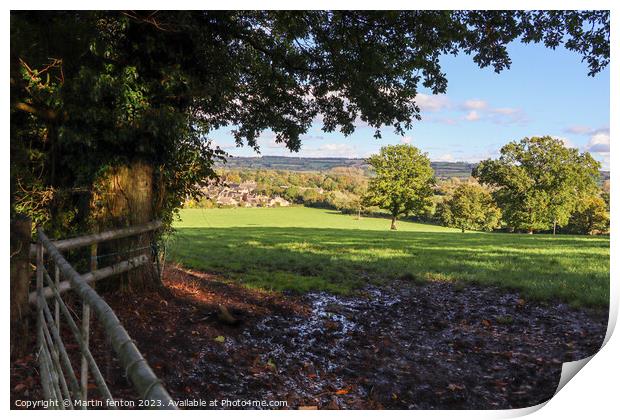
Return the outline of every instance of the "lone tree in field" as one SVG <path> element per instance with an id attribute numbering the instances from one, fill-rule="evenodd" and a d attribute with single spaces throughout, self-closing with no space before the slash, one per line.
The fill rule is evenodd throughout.
<path id="1" fill-rule="evenodd" d="M 479 184 L 471 183 L 465 183 L 458 186 L 444 202 L 440 204 L 438 211 L 440 213 L 442 221 L 447 226 L 460 228 L 463 233 L 466 230 L 482 230 L 489 231 L 499 226 L 501 217 L 501 212 L 495 203 L 489 191 Z"/>
<path id="2" fill-rule="evenodd" d="M 513 229 L 532 233 L 537 230 L 547 230 L 552 229 L 555 235 L 557 226 L 565 226 L 582 198 L 596 191 L 600 165 L 589 153 L 579 153 L 578 149 L 565 147 L 562 141 L 548 136 L 527 138 L 512 142 L 502 147 L 500 158 L 493 160 L 489 159 L 480 163 L 474 171 L 474 175 L 480 182 L 496 187 L 493 195 L 502 210 L 504 221 Z"/>
<path id="3" fill-rule="evenodd" d="M 365 203 L 370 206 L 377 206 L 388 211 L 392 215 L 391 226 L 392 231 L 396 229 L 396 221 L 399 216 L 416 215 L 422 214 L 425 208 L 431 204 L 434 182 L 434 173 L 427 155 L 422 153 L 415 147 L 408 145 L 383 146 L 379 154 L 373 155 L 367 160 L 376 174 L 369 182 Z"/>

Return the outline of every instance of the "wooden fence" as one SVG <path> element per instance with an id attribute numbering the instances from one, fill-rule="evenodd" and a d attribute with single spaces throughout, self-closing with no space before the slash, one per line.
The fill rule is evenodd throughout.
<path id="1" fill-rule="evenodd" d="M 88 407 L 88 379 L 91 374 L 95 383 L 103 408 L 115 408 L 114 400 L 106 382 L 89 348 L 91 310 L 117 355 L 122 369 L 143 401 L 147 402 L 146 408 L 176 409 L 175 405 L 167 391 L 152 370 L 109 305 L 96 292 L 89 283 L 141 266 L 151 261 L 147 253 L 126 260 L 105 268 L 97 269 L 96 244 L 105 241 L 127 237 L 153 231 L 161 227 L 161 222 L 151 222 L 143 225 L 58 241 L 51 241 L 41 229 L 37 229 L 38 241 L 30 250 L 36 260 L 36 290 L 30 293 L 29 302 L 37 307 L 37 343 L 41 382 L 45 399 L 58 402 L 50 404 L 50 408 L 71 409 Z M 91 272 L 81 276 L 59 251 L 91 246 Z M 79 382 L 62 337 L 62 329 L 66 324 L 77 342 L 80 357 Z M 78 325 L 61 294 L 69 290 L 73 291 L 82 304 L 82 315 Z M 46 265 L 46 256 L 48 264 L 53 263 L 53 279 Z M 48 303 L 47 299 L 53 299 L 53 311 Z"/>

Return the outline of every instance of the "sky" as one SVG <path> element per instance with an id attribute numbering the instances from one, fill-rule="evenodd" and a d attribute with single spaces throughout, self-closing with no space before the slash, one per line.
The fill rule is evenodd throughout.
<path id="1" fill-rule="evenodd" d="M 298 153 L 293 153 L 276 143 L 272 131 L 263 132 L 259 140 L 261 155 L 279 156 L 364 158 L 378 151 L 384 145 L 405 143 L 413 145 L 426 152 L 433 161 L 458 161 L 477 162 L 484 159 L 497 157 L 502 146 L 508 142 L 534 136 L 549 135 L 563 140 L 567 146 L 590 152 L 602 165 L 602 170 L 609 170 L 609 158 L 610 80 L 609 67 L 594 77 L 587 76 L 588 68 L 579 55 L 560 48 L 552 50 L 540 45 L 528 45 L 514 43 L 509 46 L 512 67 L 498 74 L 490 68 L 480 69 L 468 55 L 442 57 L 441 63 L 449 81 L 446 94 L 434 95 L 421 89 L 416 100 L 422 111 L 422 121 L 414 121 L 413 128 L 403 136 L 395 134 L 392 127 L 383 127 L 381 140 L 373 138 L 374 129 L 362 125 L 357 127 L 355 133 L 347 137 L 338 132 L 324 134 L 319 123 L 312 126 L 306 135 L 302 136 L 302 147 Z M 229 127 L 209 133 L 208 137 L 232 156 L 259 156 L 251 147 L 236 147 Z"/>

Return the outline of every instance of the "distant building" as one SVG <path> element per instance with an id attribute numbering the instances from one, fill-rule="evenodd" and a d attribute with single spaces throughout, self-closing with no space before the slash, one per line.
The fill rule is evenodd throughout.
<path id="1" fill-rule="evenodd" d="M 227 206 L 237 206 L 239 205 L 238 201 L 231 197 L 225 195 L 223 196 L 218 196 L 216 202 L 218 205 Z"/>
<path id="2" fill-rule="evenodd" d="M 241 183 L 217 184 L 211 184 L 202 190 L 203 194 L 207 197 L 214 200 L 218 206 L 264 207 L 269 207 L 280 206 L 285 207 L 290 205 L 291 203 L 281 197 L 277 196 L 272 198 L 268 196 L 255 193 L 257 185 L 255 181 L 246 181 Z"/>
<path id="3" fill-rule="evenodd" d="M 290 205 L 290 202 L 278 196 L 275 197 L 269 200 L 269 206 L 272 207 L 276 206 L 281 207 L 285 207 Z"/>

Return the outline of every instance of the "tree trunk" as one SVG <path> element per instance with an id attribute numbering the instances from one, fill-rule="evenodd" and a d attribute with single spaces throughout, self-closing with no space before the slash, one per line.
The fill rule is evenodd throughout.
<path id="1" fill-rule="evenodd" d="M 462 233 L 465 233 L 465 228 L 463 227 L 461 227 Z"/>
<path id="2" fill-rule="evenodd" d="M 28 349 L 30 336 L 29 331 L 29 307 L 28 298 L 31 274 L 29 256 L 30 252 L 31 232 L 31 227 L 32 223 L 30 219 L 19 214 L 11 223 L 10 230 L 10 250 L 11 254 L 10 261 L 10 359 L 21 356 Z"/>
<path id="3" fill-rule="evenodd" d="M 397 229 L 396 226 L 396 216 L 393 216 L 391 220 L 391 230 L 395 230 Z"/>
<path id="4" fill-rule="evenodd" d="M 153 219 L 154 196 L 152 167 L 146 163 L 136 162 L 130 165 L 116 167 L 109 171 L 98 180 L 92 200 L 92 221 L 98 231 L 146 223 Z M 117 240 L 100 244 L 99 254 L 107 257 L 100 257 L 99 266 L 104 267 L 145 253 L 150 255 L 153 236 L 150 232 L 141 235 Z M 122 274 L 118 281 L 105 281 L 105 288 L 124 291 L 136 291 L 146 289 L 160 284 L 155 267 L 151 264 L 147 264 L 138 269 Z"/>
<path id="5" fill-rule="evenodd" d="M 556 232 L 557 220 L 554 219 L 553 224 L 553 235 L 556 235 Z"/>

